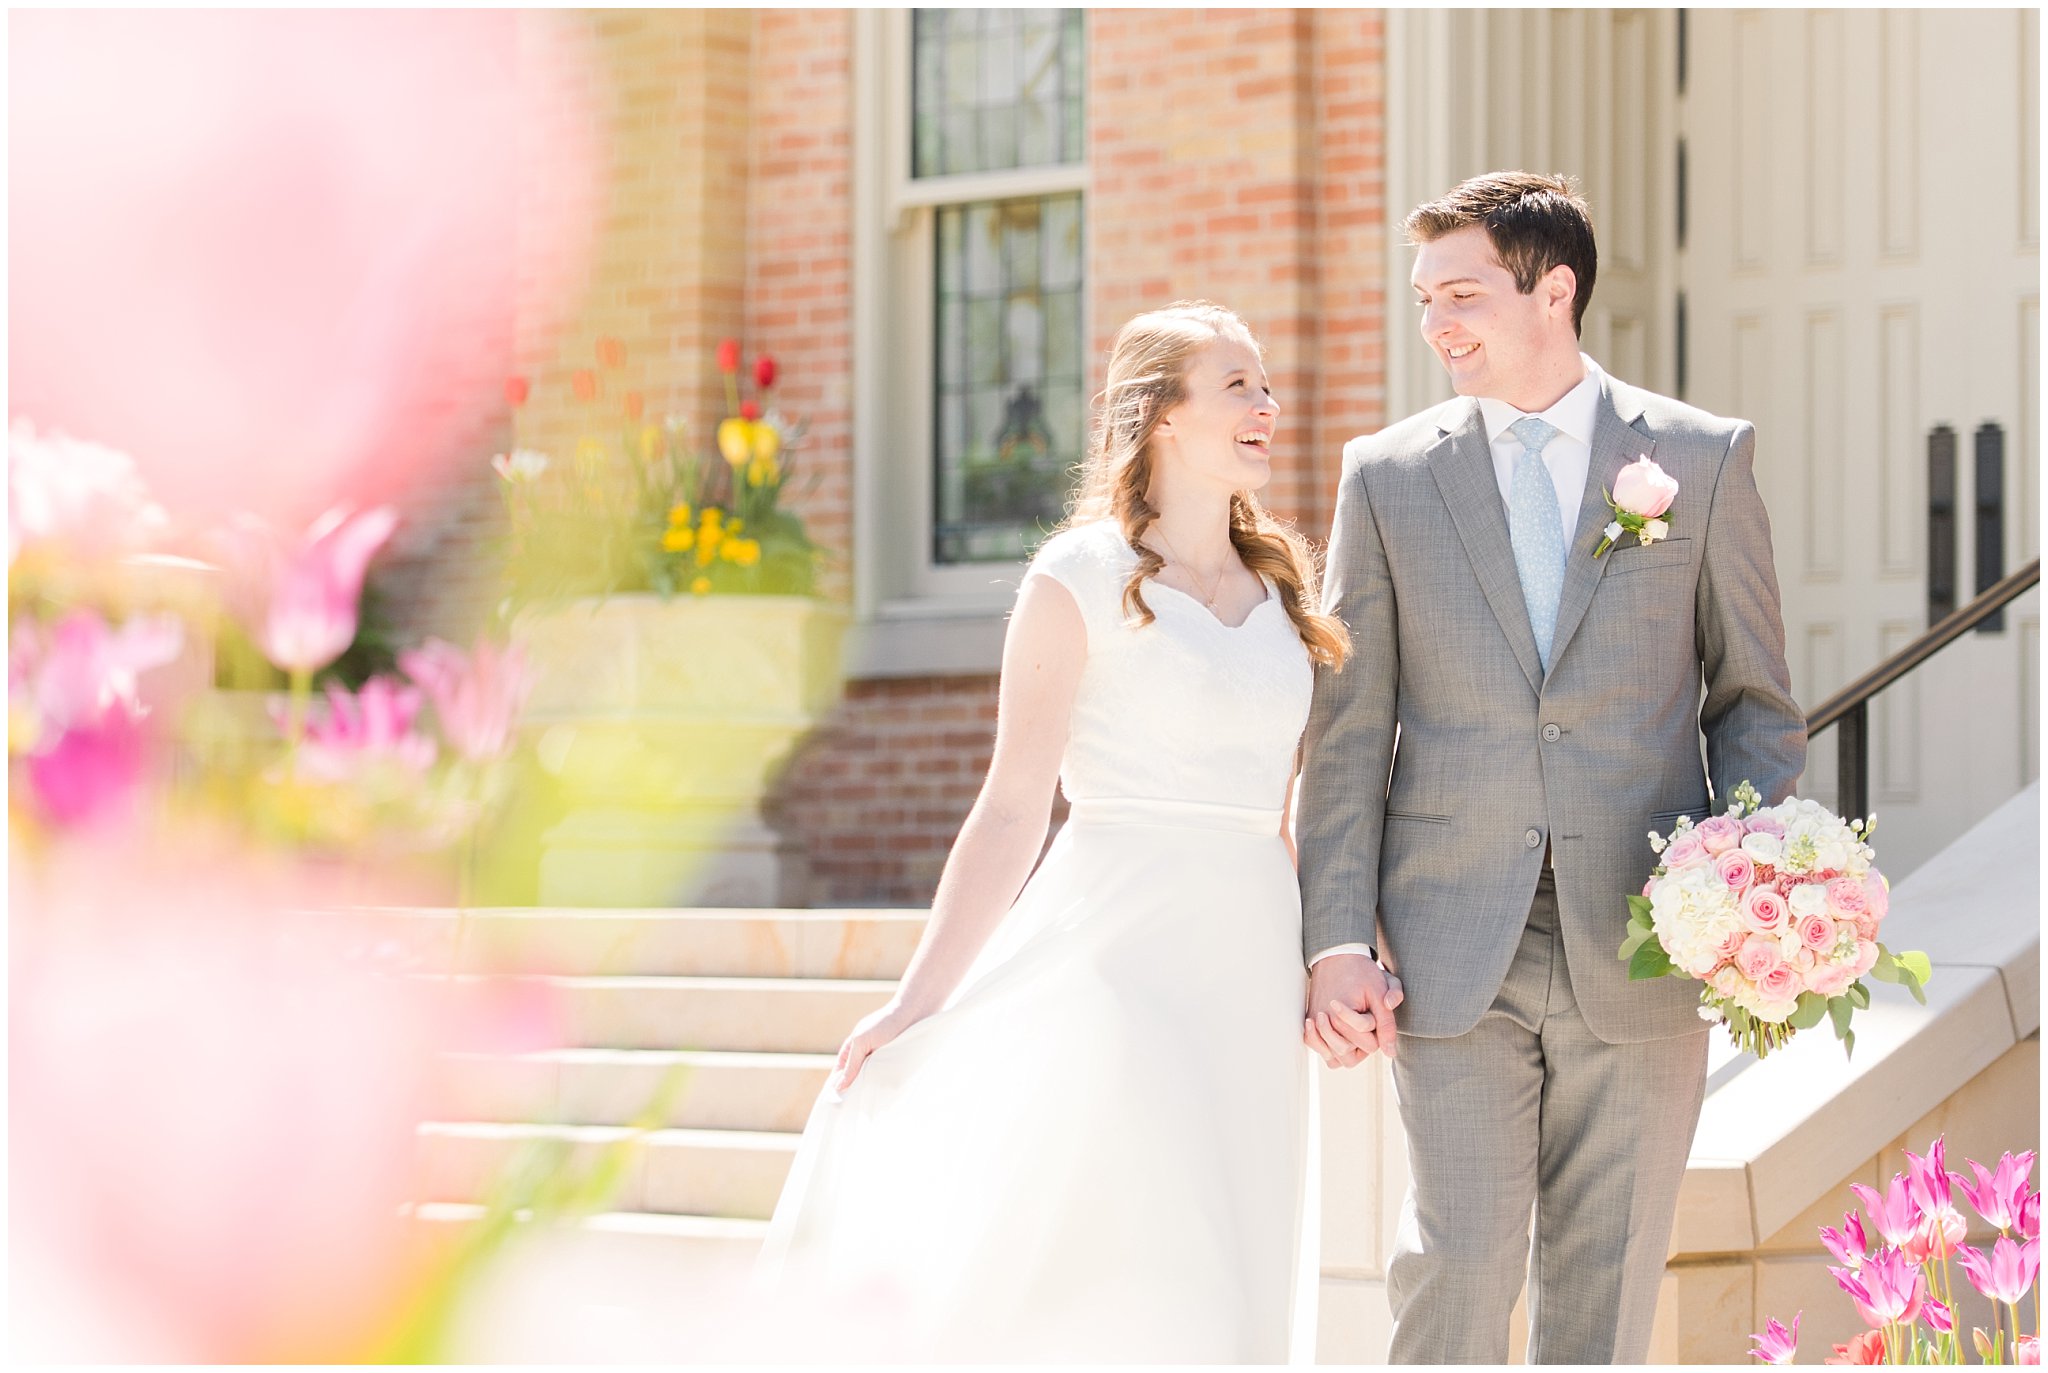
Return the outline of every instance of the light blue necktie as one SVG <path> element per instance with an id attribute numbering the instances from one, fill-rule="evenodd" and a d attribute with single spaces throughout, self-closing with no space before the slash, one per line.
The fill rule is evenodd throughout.
<path id="1" fill-rule="evenodd" d="M 1511 431 L 1525 448 L 1513 471 L 1508 506 L 1511 543 L 1540 660 L 1547 675 L 1565 568 L 1565 543 L 1555 484 L 1540 454 L 1560 430 L 1538 417 L 1525 417 L 1511 426 Z"/>

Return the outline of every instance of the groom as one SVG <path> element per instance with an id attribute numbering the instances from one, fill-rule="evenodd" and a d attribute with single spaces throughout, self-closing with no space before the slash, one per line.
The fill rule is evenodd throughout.
<path id="1" fill-rule="evenodd" d="M 1791 696 L 1768 520 L 1753 479 L 1754 430 L 1608 377 L 1577 345 L 1597 266 L 1592 222 L 1569 180 L 1515 172 L 1475 177 L 1406 218 L 1423 336 L 1451 377 L 1458 398 L 1347 445 L 1329 555 L 1325 605 L 1349 625 L 1357 652 L 1342 673 L 1319 672 L 1307 737 L 1298 834 L 1311 984 L 1309 1045 L 1341 1067 L 1381 1048 L 1392 1057 L 1413 1172 L 1388 1276 L 1395 1362 L 1505 1362 L 1510 1309 L 1527 1275 L 1531 1362 L 1644 1360 L 1676 1201 L 1704 1092 L 1707 1037 L 1690 981 L 1630 982 L 1618 957 L 1628 909 L 1656 861 L 1645 835 L 1707 812 L 1747 778 L 1771 804 L 1786 797 L 1804 766 L 1805 720 Z M 1625 531 L 1597 558 L 1621 470 L 1646 456 L 1676 485 L 1664 537 L 1646 545 Z M 1369 947 L 1406 983 L 1402 1002 Z M 1389 996 L 1401 1007 L 1397 1048 Z"/>

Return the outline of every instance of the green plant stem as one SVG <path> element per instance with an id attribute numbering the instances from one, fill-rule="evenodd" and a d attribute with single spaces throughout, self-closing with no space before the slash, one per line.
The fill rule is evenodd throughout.
<path id="1" fill-rule="evenodd" d="M 292 668 L 289 674 L 288 710 L 286 727 L 287 739 L 287 775 L 295 779 L 299 752 L 309 710 L 312 682 L 312 671 L 302 668 Z"/>

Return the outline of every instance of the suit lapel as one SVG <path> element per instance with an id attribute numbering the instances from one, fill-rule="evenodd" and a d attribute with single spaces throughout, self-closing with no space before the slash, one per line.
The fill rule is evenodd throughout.
<path id="1" fill-rule="evenodd" d="M 1542 672 L 1515 561 L 1509 531 L 1479 404 L 1469 401 L 1461 423 L 1454 412 L 1444 423 L 1451 426 L 1429 454 L 1429 464 L 1483 592 L 1533 690 L 1540 690 Z"/>
<path id="2" fill-rule="evenodd" d="M 1621 470 L 1641 456 L 1654 456 L 1655 439 L 1633 427 L 1643 411 L 1626 394 L 1618 394 L 1613 379 L 1602 376 L 1602 401 L 1598 409 L 1585 490 L 1582 494 L 1577 528 L 1567 547 L 1567 567 L 1554 634 L 1551 661 L 1556 666 L 1585 614 L 1613 553 L 1597 559 L 1591 555 L 1612 515 L 1606 500 Z"/>

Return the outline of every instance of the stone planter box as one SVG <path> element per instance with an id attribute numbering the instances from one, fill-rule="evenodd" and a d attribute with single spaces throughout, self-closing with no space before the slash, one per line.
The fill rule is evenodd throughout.
<path id="1" fill-rule="evenodd" d="M 542 906 L 800 905 L 805 872 L 802 852 L 764 825 L 760 805 L 781 764 L 838 699 L 846 612 L 835 604 L 798 597 L 680 597 L 627 594 L 527 612 L 516 627 L 537 672 L 524 726 L 541 771 L 556 791 L 555 822 L 541 834 L 537 899 Z"/>

